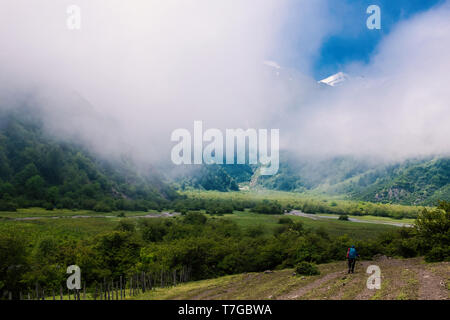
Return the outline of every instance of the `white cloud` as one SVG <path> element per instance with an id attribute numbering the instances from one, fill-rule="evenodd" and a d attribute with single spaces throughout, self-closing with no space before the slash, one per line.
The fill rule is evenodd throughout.
<path id="1" fill-rule="evenodd" d="M 237 0 L 217 1 L 202 0 L 128 1 L 115 0 L 39 1 L 3 0 L 0 15 L 0 79 L 3 105 L 12 92 L 37 92 L 37 98 L 47 111 L 47 124 L 53 131 L 77 137 L 106 152 L 129 152 L 144 160 L 161 159 L 161 153 L 169 162 L 170 134 L 174 129 L 192 126 L 194 120 L 202 120 L 206 127 L 229 128 L 279 128 L 282 146 L 312 154 L 345 154 L 386 155 L 400 157 L 450 151 L 449 97 L 450 53 L 450 17 L 448 4 L 402 23 L 382 42 L 369 66 L 352 65 L 342 70 L 354 75 L 365 75 L 362 84 L 354 81 L 345 86 L 323 90 L 309 75 L 313 60 L 326 36 L 336 32 L 336 22 L 329 17 L 331 8 L 328 1 L 260 0 L 256 6 L 254 1 Z M 66 26 L 66 7 L 75 3 L 82 9 L 82 27 L 80 31 L 69 31 Z M 277 67 L 288 65 L 296 60 L 297 71 Z M 272 65 L 279 74 L 276 78 L 266 64 Z"/>
<path id="2" fill-rule="evenodd" d="M 346 68 L 350 74 L 364 77 L 350 81 L 343 86 L 313 93 L 312 102 L 301 106 L 289 130 L 291 145 L 303 153 L 322 154 L 353 154 L 396 159 L 400 158 L 434 154 L 450 154 L 450 93 L 449 86 L 450 64 L 450 7 L 448 3 L 399 24 L 393 31 L 380 45 L 376 54 L 368 65 L 351 65 Z"/>

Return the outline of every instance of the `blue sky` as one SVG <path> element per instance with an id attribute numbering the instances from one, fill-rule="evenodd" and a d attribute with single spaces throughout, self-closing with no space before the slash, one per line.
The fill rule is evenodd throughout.
<path id="1" fill-rule="evenodd" d="M 358 62 L 367 63 L 372 55 L 375 51 L 378 44 L 392 29 L 398 23 L 445 1 L 443 0 L 329 0 L 329 10 L 333 20 L 335 20 L 339 26 L 338 30 L 333 34 L 326 37 L 315 59 L 313 69 L 313 76 L 317 79 L 321 79 L 342 70 L 345 65 L 352 62 Z M 366 21 L 369 16 L 366 12 L 367 7 L 373 4 L 378 5 L 381 10 L 381 30 L 369 30 L 366 26 Z"/>

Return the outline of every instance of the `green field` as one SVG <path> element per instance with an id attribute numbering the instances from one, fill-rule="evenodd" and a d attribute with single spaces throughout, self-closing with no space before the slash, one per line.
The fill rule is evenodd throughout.
<path id="1" fill-rule="evenodd" d="M 326 196 L 313 196 L 301 193 L 276 191 L 262 190 L 231 192 L 189 190 L 182 193 L 192 199 L 216 200 L 229 201 L 260 201 L 264 200 L 275 201 L 285 208 L 301 208 L 303 212 L 309 213 L 332 214 L 345 214 L 349 215 L 387 217 L 397 219 L 407 218 L 412 219 L 416 218 L 419 212 L 426 208 L 431 209 L 431 207 L 400 205 L 396 204 L 386 204 L 361 201 L 348 200 L 341 197 Z"/>
<path id="2" fill-rule="evenodd" d="M 54 217 L 66 217 L 83 216 L 106 217 L 117 216 L 121 213 L 123 213 L 127 216 L 140 216 L 147 215 L 151 213 L 158 213 L 154 210 L 142 211 L 114 211 L 106 213 L 91 211 L 93 210 L 81 210 L 61 209 L 47 210 L 43 208 L 22 208 L 15 211 L 6 211 L 0 212 L 0 218 L 9 218 L 13 219 L 22 218 L 45 217 L 49 218 Z"/>
<path id="3" fill-rule="evenodd" d="M 81 239 L 93 235 L 114 230 L 121 220 L 131 221 L 137 225 L 137 219 L 147 219 L 141 217 L 150 213 L 146 212 L 125 212 L 126 217 L 120 218 L 111 213 L 101 214 L 85 210 L 77 211 L 55 210 L 46 215 L 48 211 L 41 209 L 23 209 L 16 213 L 12 212 L 5 215 L 10 219 L 0 219 L 0 231 L 8 231 L 37 239 L 45 235 L 51 235 L 55 237 L 77 238 Z M 346 234 L 353 238 L 365 239 L 373 238 L 380 233 L 399 228 L 391 225 L 368 223 L 360 223 L 328 219 L 314 220 L 308 218 L 295 216 L 288 216 L 294 221 L 301 221 L 306 228 L 316 229 L 320 228 L 332 235 L 338 236 Z M 261 227 L 265 234 L 272 234 L 279 225 L 278 221 L 284 215 L 266 215 L 249 212 L 235 211 L 234 213 L 221 216 L 205 215 L 210 219 L 227 219 L 246 229 L 253 227 Z M 372 217 L 366 217 L 368 221 L 399 221 L 393 219 Z M 19 220 L 12 220 L 16 218 L 33 217 L 45 217 L 41 219 Z M 161 219 L 179 219 L 179 217 L 158 218 Z M 412 219 L 404 219 L 409 223 Z M 51 218 L 59 216 L 64 218 Z M 362 220 L 362 216 L 357 218 Z"/>
<path id="4" fill-rule="evenodd" d="M 313 220 L 308 218 L 295 216 L 287 216 L 294 221 L 301 221 L 306 228 L 316 229 L 320 228 L 324 230 L 328 233 L 335 236 L 347 235 L 353 238 L 366 239 L 373 238 L 381 233 L 389 230 L 398 229 L 398 227 L 384 224 L 363 223 L 359 223 L 347 221 L 330 220 L 326 219 L 320 220 Z M 239 211 L 229 214 L 217 217 L 213 215 L 212 219 L 228 219 L 235 222 L 240 226 L 244 228 L 248 228 L 256 226 L 260 226 L 264 229 L 266 233 L 272 233 L 279 225 L 278 220 L 286 215 L 266 215 L 247 212 L 237 212 Z"/>
<path id="5" fill-rule="evenodd" d="M 78 238 L 82 238 L 113 230 L 121 220 L 131 221 L 137 225 L 137 218 L 151 214 L 158 214 L 156 210 L 142 211 L 117 211 L 104 213 L 87 210 L 76 210 L 64 209 L 46 210 L 42 208 L 23 208 L 13 212 L 0 212 L 0 231 L 14 230 L 14 233 L 38 238 L 44 235 L 48 235 Z M 335 214 L 320 212 L 317 216 L 330 218 L 323 218 L 315 220 L 309 218 L 296 216 L 288 216 L 294 221 L 301 221 L 306 229 L 321 229 L 332 235 L 338 236 L 346 234 L 352 238 L 361 239 L 375 238 L 380 233 L 399 228 L 388 223 L 399 223 L 414 224 L 414 218 L 396 219 L 388 217 L 361 215 L 349 215 L 350 218 L 354 218 L 368 223 L 345 221 L 338 221 Z M 348 207 L 356 205 L 363 206 L 369 206 L 373 204 L 334 199 L 309 198 L 297 193 L 269 191 L 251 192 L 188 191 L 184 193 L 189 199 L 240 200 L 260 200 L 267 199 L 276 201 L 284 205 L 300 202 L 302 203 L 312 201 L 328 204 L 332 202 L 337 206 Z M 226 214 L 221 216 L 204 214 L 210 219 L 227 219 L 246 229 L 257 227 L 261 228 L 265 234 L 272 234 L 279 225 L 278 221 L 283 215 L 256 214 L 247 209 L 243 211 L 235 211 L 231 214 Z M 406 210 L 412 212 L 418 211 L 418 207 L 412 207 L 397 205 L 383 205 L 396 210 Z M 205 209 L 200 211 L 205 214 Z M 118 217 L 121 213 L 124 217 Z"/>

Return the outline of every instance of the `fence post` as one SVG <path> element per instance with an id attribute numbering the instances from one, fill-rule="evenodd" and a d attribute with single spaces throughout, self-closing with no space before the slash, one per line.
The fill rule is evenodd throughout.
<path id="1" fill-rule="evenodd" d="M 119 281 L 120 296 L 120 300 L 124 299 L 123 298 L 122 289 L 122 276 L 120 276 Z"/>
<path id="2" fill-rule="evenodd" d="M 142 287 L 144 294 L 146 290 L 146 285 L 145 272 L 142 272 L 142 279 L 143 285 Z"/>
<path id="3" fill-rule="evenodd" d="M 61 285 L 60 288 L 60 300 L 63 300 L 63 290 Z"/>
<path id="4" fill-rule="evenodd" d="M 149 280 L 149 290 L 152 290 L 154 286 L 154 273 L 149 272 L 151 273 L 148 274 Z"/>
<path id="5" fill-rule="evenodd" d="M 139 292 L 139 281 L 138 274 L 136 274 L 134 275 L 135 279 L 135 288 L 134 293 L 136 296 Z"/>
<path id="6" fill-rule="evenodd" d="M 133 280 L 132 282 L 133 277 L 131 276 L 129 279 L 129 286 L 130 294 L 128 295 L 132 296 L 132 292 Z"/>

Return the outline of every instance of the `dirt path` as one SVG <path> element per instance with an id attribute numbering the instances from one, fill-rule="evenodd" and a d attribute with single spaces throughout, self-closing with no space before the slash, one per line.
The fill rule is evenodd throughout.
<path id="1" fill-rule="evenodd" d="M 321 286 L 327 282 L 345 274 L 345 272 L 341 271 L 337 271 L 339 272 L 334 272 L 326 275 L 318 279 L 313 282 L 308 284 L 285 295 L 278 297 L 278 300 L 292 300 L 300 298 L 304 295 L 313 290 L 320 287 Z"/>
<path id="2" fill-rule="evenodd" d="M 423 268 L 419 270 L 418 277 L 419 275 L 419 285 L 418 300 L 448 300 L 448 291 L 445 287 L 444 279 L 427 270 Z"/>
<path id="3" fill-rule="evenodd" d="M 309 299 L 316 300 L 320 299 L 333 300 L 368 300 L 372 299 L 391 300 L 403 299 L 410 300 L 445 300 L 449 299 L 449 291 L 446 286 L 446 282 L 450 280 L 450 264 L 443 263 L 431 265 L 424 263 L 422 258 L 402 259 L 393 259 L 382 256 L 375 260 L 358 262 L 355 274 L 346 275 L 346 270 L 332 272 L 321 277 L 306 285 L 296 289 L 278 298 L 287 300 L 296 299 Z M 380 267 L 381 273 L 381 289 L 368 289 L 366 284 L 369 276 L 366 272 L 369 265 L 375 265 Z"/>

